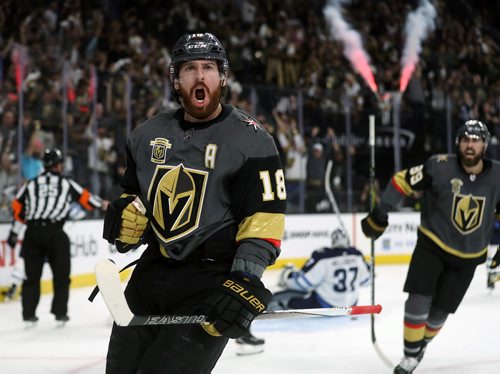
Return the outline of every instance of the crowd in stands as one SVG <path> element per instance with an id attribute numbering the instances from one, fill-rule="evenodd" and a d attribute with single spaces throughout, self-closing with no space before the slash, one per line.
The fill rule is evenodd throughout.
<path id="1" fill-rule="evenodd" d="M 380 96 L 374 95 L 344 56 L 342 43 L 333 38 L 323 12 L 326 1 L 290 0 L 221 0 L 217 2 L 173 0 L 90 0 L 44 1 L 7 0 L 0 3 L 0 189 L 5 196 L 5 188 L 36 174 L 41 150 L 46 147 L 67 145 L 65 159 L 67 173 L 105 198 L 111 199 L 117 192 L 117 182 L 124 169 L 126 135 L 129 131 L 159 111 L 176 106 L 170 95 L 169 75 L 170 49 L 182 33 L 204 31 L 213 32 L 226 48 L 230 65 L 229 88 L 226 101 L 255 115 L 274 136 L 285 166 L 291 212 L 313 212 L 326 210 L 323 181 L 326 162 L 334 158 L 333 184 L 339 194 L 345 191 L 346 158 L 350 156 L 355 177 L 353 187 L 360 197 L 353 209 L 366 210 L 366 204 L 362 199 L 368 173 L 366 134 L 369 114 L 376 114 L 378 127 L 391 127 L 391 101 L 378 99 L 399 89 L 400 62 L 406 16 L 420 2 L 391 0 L 381 1 L 355 0 L 342 2 L 343 16 L 361 36 L 377 81 Z M 493 135 L 492 157 L 500 158 L 497 144 L 500 137 L 500 32 L 500 11 L 495 2 L 436 0 L 435 30 L 422 43 L 420 61 L 402 98 L 401 125 L 415 136 L 405 151 L 404 166 L 436 152 L 446 152 L 446 123 L 451 120 L 454 130 L 465 120 L 473 118 L 485 121 Z M 382 187 L 393 170 L 387 168 L 378 176 Z M 346 139 L 344 125 L 348 115 L 352 129 L 352 138 Z M 23 64 L 25 64 L 22 96 L 19 90 Z M 18 128 L 21 117 L 23 130 L 20 142 Z M 18 143 L 22 150 L 22 161 L 18 161 Z"/>

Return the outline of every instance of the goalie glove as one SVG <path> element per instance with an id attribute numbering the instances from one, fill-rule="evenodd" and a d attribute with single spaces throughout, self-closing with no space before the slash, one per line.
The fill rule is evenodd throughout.
<path id="1" fill-rule="evenodd" d="M 294 264 L 288 263 L 283 268 L 279 276 L 278 287 L 285 288 L 287 288 L 287 280 L 290 276 L 291 273 L 296 271 L 298 270 L 295 266 Z"/>
<path id="2" fill-rule="evenodd" d="M 375 240 L 379 238 L 384 232 L 388 225 L 388 217 L 387 213 L 382 212 L 378 207 L 375 207 L 372 212 L 367 215 L 361 222 L 362 231 L 366 236 Z"/>
<path id="3" fill-rule="evenodd" d="M 495 269 L 500 266 L 500 245 L 497 249 L 496 253 L 493 257 L 489 267 L 491 269 Z"/>
<path id="4" fill-rule="evenodd" d="M 249 332 L 250 325 L 254 318 L 265 310 L 272 297 L 271 293 L 257 277 L 247 275 L 241 272 L 233 272 L 228 276 L 220 278 L 213 293 L 204 301 L 203 309 L 208 311 L 209 322 L 201 325 L 206 332 L 213 336 L 222 336 L 235 339 L 240 337 Z"/>
<path id="5" fill-rule="evenodd" d="M 147 209 L 146 210 L 147 201 L 138 196 L 134 195 L 122 194 L 121 197 L 111 203 L 106 211 L 104 222 L 103 238 L 107 240 L 110 244 L 115 244 L 119 252 L 123 253 L 138 245 L 147 227 L 149 220 L 146 215 Z"/>

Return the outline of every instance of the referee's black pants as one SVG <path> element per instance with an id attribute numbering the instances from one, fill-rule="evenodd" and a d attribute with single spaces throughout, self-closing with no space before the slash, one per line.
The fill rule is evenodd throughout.
<path id="1" fill-rule="evenodd" d="M 24 320 L 34 317 L 40 297 L 40 281 L 45 260 L 46 258 L 52 271 L 53 279 L 53 289 L 54 293 L 52 302 L 51 313 L 57 316 L 67 315 L 67 306 L 69 297 L 70 271 L 71 264 L 70 259 L 70 241 L 67 235 L 63 230 L 61 225 L 30 226 L 28 223 L 28 227 L 24 236 L 21 253 L 25 263 L 26 280 L 23 282 L 22 291 L 22 314 Z"/>

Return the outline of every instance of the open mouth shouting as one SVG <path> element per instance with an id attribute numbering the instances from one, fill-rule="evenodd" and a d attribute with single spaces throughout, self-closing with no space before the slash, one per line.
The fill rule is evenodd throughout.
<path id="1" fill-rule="evenodd" d="M 473 156 L 472 157 L 476 155 L 476 152 L 472 149 L 467 149 L 466 148 L 465 155 L 469 156 Z"/>
<path id="2" fill-rule="evenodd" d="M 205 104 L 205 100 L 208 95 L 208 94 L 206 91 L 206 87 L 202 86 L 198 86 L 194 88 L 194 101 L 197 106 L 202 106 Z"/>
<path id="3" fill-rule="evenodd" d="M 220 104 L 221 91 L 220 87 L 213 84 L 213 87 L 202 82 L 197 82 L 188 89 L 184 89 L 181 85 L 180 90 L 180 95 L 183 107 L 188 115 L 194 117 L 190 119 L 190 121 L 197 120 L 209 120 L 214 118 L 219 114 L 221 109 Z"/>

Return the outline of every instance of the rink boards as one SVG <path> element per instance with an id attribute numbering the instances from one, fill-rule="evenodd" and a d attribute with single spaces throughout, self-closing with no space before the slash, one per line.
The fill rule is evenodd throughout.
<path id="1" fill-rule="evenodd" d="M 138 258 L 144 249 L 143 247 L 125 254 L 119 254 L 114 247 L 102 239 L 102 220 L 68 221 L 64 228 L 71 240 L 72 271 L 72 287 L 81 287 L 95 284 L 94 267 L 99 260 L 105 258 L 111 258 L 121 267 Z M 285 231 L 281 254 L 274 267 L 279 267 L 291 262 L 298 266 L 302 265 L 314 249 L 329 245 L 331 232 L 340 224 L 336 214 L 315 214 L 313 215 L 287 215 L 285 221 Z M 391 213 L 389 217 L 389 226 L 386 231 L 375 243 L 375 259 L 377 264 L 403 264 L 408 262 L 416 240 L 416 232 L 420 219 L 418 213 Z M 0 255 L 0 286 L 4 286 L 9 283 L 12 270 L 18 261 L 19 251 L 22 241 L 22 234 L 14 251 L 7 246 L 6 239 L 10 228 L 10 224 L 0 224 L 0 236 L 1 240 Z M 360 223 L 365 214 L 341 214 L 342 222 L 351 236 L 352 243 L 368 257 L 371 249 L 371 243 L 362 233 Z M 42 277 L 42 292 L 51 292 L 51 274 L 50 269 L 46 264 Z"/>

